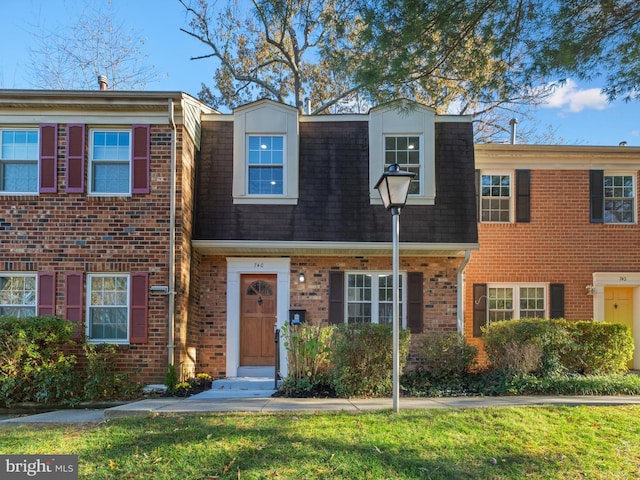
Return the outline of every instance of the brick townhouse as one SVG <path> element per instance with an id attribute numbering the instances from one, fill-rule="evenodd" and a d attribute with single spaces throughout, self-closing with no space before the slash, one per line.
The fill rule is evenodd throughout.
<path id="1" fill-rule="evenodd" d="M 280 328 L 296 315 L 313 324 L 331 324 L 360 322 L 391 323 L 391 216 L 384 208 L 374 187 L 389 162 L 417 173 L 401 218 L 400 275 L 402 325 L 416 335 L 429 331 L 455 331 L 463 320 L 457 308 L 461 269 L 471 250 L 477 248 L 475 211 L 472 125 L 468 117 L 440 116 L 419 104 L 400 111 L 392 106 L 375 108 L 365 115 L 302 116 L 295 109 L 265 99 L 236 109 L 231 115 L 203 115 L 201 153 L 198 165 L 193 269 L 198 275 L 197 316 L 201 319 L 198 330 L 190 331 L 191 345 L 196 343 L 200 368 L 219 376 L 237 376 L 244 366 L 273 365 L 274 350 L 274 324 Z M 287 354 L 280 344 L 282 359 Z"/>
<path id="2" fill-rule="evenodd" d="M 401 324 L 416 334 L 431 331 L 456 331 L 462 324 L 460 281 L 464 264 L 477 246 L 472 125 L 468 117 L 439 116 L 419 104 L 402 110 L 386 105 L 363 115 L 306 116 L 291 107 L 263 99 L 223 115 L 180 92 L 50 91 L 20 91 L 0 90 L 0 255 L 0 315 L 57 315 L 77 322 L 76 337 L 91 342 L 117 344 L 120 369 L 138 372 L 141 382 L 162 383 L 169 361 L 176 365 L 181 377 L 202 371 L 217 377 L 234 377 L 245 367 L 274 369 L 276 348 L 273 328 L 281 328 L 293 318 L 317 324 L 391 321 L 391 216 L 383 207 L 374 185 L 390 162 L 417 173 L 401 218 Z M 286 350 L 281 342 L 282 374 L 286 374 Z"/>
<path id="3" fill-rule="evenodd" d="M 194 175 L 201 114 L 213 111 L 184 93 L 143 92 L 28 91 L 0 90 L 0 315 L 56 315 L 78 322 L 76 338 L 118 344 L 121 369 L 139 372 L 141 381 L 156 382 L 163 380 L 169 358 L 185 356 L 170 346 L 184 344 L 179 326 L 187 320 L 188 310 Z M 176 325 L 173 339 L 169 326 Z"/>
<path id="4" fill-rule="evenodd" d="M 626 324 L 632 329 L 636 346 L 633 368 L 640 369 L 640 227 L 638 223 L 638 172 L 640 168 L 640 148 L 623 146 L 611 147 L 516 145 L 475 145 L 479 251 L 473 252 L 465 271 L 464 333 L 471 342 L 481 346 L 481 327 L 493 321 L 513 318 L 544 317 L 602 321 Z"/>

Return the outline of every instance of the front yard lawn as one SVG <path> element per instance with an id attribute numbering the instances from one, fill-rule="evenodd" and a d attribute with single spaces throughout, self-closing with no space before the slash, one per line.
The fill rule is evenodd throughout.
<path id="1" fill-rule="evenodd" d="M 527 407 L 447 410 L 409 410 L 394 414 L 388 411 L 353 413 L 206 414 L 161 416 L 112 420 L 98 425 L 32 426 L 0 426 L 0 454 L 79 454 L 79 479 L 154 479 L 158 480 L 269 479 L 544 479 L 634 479 L 640 477 L 640 406 L 581 407 Z"/>

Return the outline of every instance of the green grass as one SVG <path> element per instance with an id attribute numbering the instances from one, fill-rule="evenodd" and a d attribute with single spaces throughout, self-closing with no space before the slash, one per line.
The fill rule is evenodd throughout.
<path id="1" fill-rule="evenodd" d="M 0 430 L 0 454 L 78 454 L 80 479 L 198 479 L 460 479 L 634 479 L 640 476 L 640 406 L 533 407 L 439 410 L 408 410 L 395 414 L 388 411 L 358 413 L 311 413 L 178 415 L 119 419 L 97 425 L 33 426 L 3 426 Z"/>

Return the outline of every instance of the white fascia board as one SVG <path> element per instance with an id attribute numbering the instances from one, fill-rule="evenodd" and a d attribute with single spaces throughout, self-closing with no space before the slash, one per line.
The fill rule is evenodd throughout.
<path id="1" fill-rule="evenodd" d="M 281 255 L 309 255 L 332 256 L 357 255 L 382 256 L 391 255 L 392 249 L 392 242 L 354 242 L 274 241 L 269 242 L 246 240 L 192 240 L 192 246 L 202 254 L 229 255 L 264 254 Z M 400 242 L 400 254 L 411 256 L 464 256 L 466 251 L 479 249 L 479 243 L 420 243 Z"/>

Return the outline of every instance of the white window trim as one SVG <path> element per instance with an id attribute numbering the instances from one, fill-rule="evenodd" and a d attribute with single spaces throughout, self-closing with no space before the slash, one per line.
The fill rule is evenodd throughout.
<path id="1" fill-rule="evenodd" d="M 419 136 L 421 140 L 421 194 L 408 196 L 407 205 L 434 205 L 436 194 L 435 169 L 435 129 L 436 115 L 433 109 L 417 104 L 410 111 L 399 111 L 392 105 L 373 109 L 369 115 L 369 139 L 370 203 L 377 206 L 382 204 L 379 193 L 375 189 L 375 185 L 384 172 L 385 158 L 384 138 L 388 136 Z"/>
<path id="2" fill-rule="evenodd" d="M 35 131 L 38 136 L 37 150 L 38 154 L 37 158 L 35 159 L 36 167 L 36 187 L 34 191 L 24 192 L 17 192 L 0 190 L 0 195 L 23 196 L 31 196 L 39 194 L 40 176 L 40 151 L 41 137 L 39 128 L 31 127 L 11 126 L 7 125 L 0 128 L 0 138 L 3 131 Z M 0 161 L 3 162 L 8 159 L 0 158 Z M 0 156 L 1 154 L 1 148 L 2 144 L 0 139 Z"/>
<path id="3" fill-rule="evenodd" d="M 345 272 L 344 301 L 344 323 L 348 325 L 348 308 L 349 304 L 348 291 L 348 279 L 349 275 L 369 275 L 376 279 L 380 276 L 392 275 L 392 271 L 378 270 L 373 271 L 369 270 L 354 270 Z M 401 328 L 407 329 L 407 292 L 408 288 L 407 283 L 407 276 L 405 271 L 401 271 L 398 276 L 402 278 L 403 291 L 402 289 L 402 298 L 400 298 L 400 304 L 404 306 L 401 313 Z M 372 283 L 372 298 L 370 303 L 375 307 L 379 307 L 379 283 L 375 282 L 375 289 Z M 372 324 L 379 324 L 379 308 L 372 308 Z"/>
<path id="4" fill-rule="evenodd" d="M 29 277 L 35 279 L 35 292 L 34 290 L 35 298 L 34 306 L 21 304 L 20 305 L 14 304 L 3 304 L 2 307 L 13 307 L 28 308 L 33 307 L 34 311 L 34 316 L 38 316 L 38 295 L 39 279 L 37 273 L 27 273 L 5 272 L 0 272 L 0 277 Z"/>
<path id="5" fill-rule="evenodd" d="M 98 344 L 129 344 L 130 336 L 130 324 L 131 320 L 130 316 L 131 304 L 130 292 L 131 288 L 131 281 L 130 274 L 126 273 L 92 273 L 87 275 L 86 283 L 85 316 L 85 323 L 86 327 L 85 332 L 87 339 L 87 343 Z M 126 308 L 127 316 L 126 339 L 114 339 L 94 338 L 90 337 L 90 330 L 91 326 L 90 322 L 91 302 L 91 279 L 99 277 L 107 278 L 118 277 L 126 277 L 127 281 L 127 301 Z"/>
<path id="6" fill-rule="evenodd" d="M 548 318 L 550 310 L 549 284 L 545 283 L 487 283 L 487 323 L 489 323 L 489 314 L 490 310 L 489 305 L 489 290 L 495 288 L 511 288 L 513 291 L 513 303 L 514 307 L 512 320 L 520 319 L 520 288 L 543 288 L 544 292 L 545 307 L 544 318 Z"/>
<path id="7" fill-rule="evenodd" d="M 279 104 L 270 100 L 262 100 L 234 110 L 233 181 L 232 186 L 233 200 L 234 204 L 285 204 L 294 205 L 298 203 L 299 181 L 299 153 L 298 112 L 295 108 Z M 273 195 L 249 194 L 248 167 L 248 136 L 284 136 L 283 194 Z"/>
<path id="8" fill-rule="evenodd" d="M 288 185 L 287 178 L 287 135 L 279 133 L 261 133 L 257 134 L 253 133 L 247 133 L 245 141 L 246 163 L 245 161 L 246 169 L 245 175 L 246 181 L 245 190 L 248 196 L 254 198 L 258 197 L 267 199 L 270 198 L 279 199 L 283 197 L 287 197 L 287 189 Z M 283 179 L 283 194 L 252 194 L 248 193 L 250 190 L 250 181 L 249 170 L 253 166 L 249 164 L 248 157 L 249 150 L 248 146 L 250 137 L 258 137 L 256 136 L 283 137 L 283 161 L 282 165 Z M 268 165 L 252 165 L 257 167 L 268 167 Z"/>
<path id="9" fill-rule="evenodd" d="M 100 197 L 127 197 L 132 196 L 133 168 L 132 169 L 133 158 L 133 134 L 132 129 L 120 128 L 90 128 L 89 133 L 88 171 L 88 186 L 87 191 L 89 196 Z M 94 133 L 97 132 L 122 133 L 129 133 L 129 158 L 128 162 L 129 170 L 128 192 L 93 192 L 93 171 Z"/>
<path id="10" fill-rule="evenodd" d="M 401 137 L 418 137 L 420 142 L 419 155 L 419 167 L 420 174 L 418 179 L 420 187 L 420 192 L 417 194 L 409 194 L 408 199 L 419 199 L 425 196 L 425 158 L 424 149 L 425 145 L 424 140 L 424 135 L 421 133 L 407 133 L 397 134 L 385 133 L 383 136 L 383 141 L 382 145 L 383 151 L 383 159 L 386 159 L 386 153 L 385 144 L 388 137 L 394 138 Z"/>
<path id="11" fill-rule="evenodd" d="M 616 171 L 611 171 L 603 170 L 603 184 L 604 182 L 604 177 L 609 176 L 631 176 L 633 184 L 633 194 L 634 192 L 633 201 L 634 208 L 633 217 L 633 221 L 628 223 L 616 222 L 605 222 L 606 225 L 633 225 L 638 223 L 638 204 L 637 181 L 637 171 L 628 171 L 624 170 Z M 604 203 L 608 197 L 604 197 L 604 184 L 603 187 L 603 219 L 605 215 L 604 207 Z"/>
<path id="12" fill-rule="evenodd" d="M 479 209 L 479 217 L 478 219 L 479 223 L 490 224 L 502 224 L 502 225 L 515 223 L 515 198 L 516 194 L 515 189 L 515 173 L 513 170 L 509 171 L 501 170 L 481 170 L 478 188 L 479 189 L 478 200 L 480 202 Z M 509 222 L 493 221 L 482 221 L 482 176 L 509 176 L 510 178 L 509 216 Z"/>

